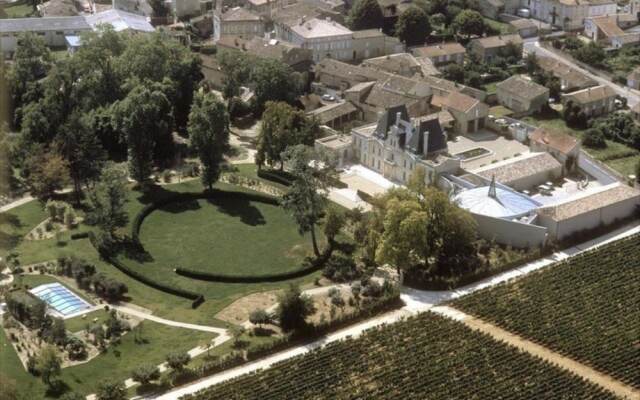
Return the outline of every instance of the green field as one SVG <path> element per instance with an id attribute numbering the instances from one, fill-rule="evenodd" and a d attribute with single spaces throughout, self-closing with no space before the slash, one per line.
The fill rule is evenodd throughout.
<path id="1" fill-rule="evenodd" d="M 19 0 L 9 4 L 4 3 L 0 5 L 0 18 L 19 18 L 28 17 L 32 16 L 33 9 L 31 5 L 28 5 L 25 0 Z"/>
<path id="2" fill-rule="evenodd" d="M 469 313 L 498 325 L 503 328 L 548 347 L 559 353 L 588 365 L 640 389 L 640 370 L 638 341 L 640 336 L 640 235 L 636 235 L 580 255 L 522 279 L 478 292 L 455 301 L 455 306 Z"/>
<path id="3" fill-rule="evenodd" d="M 427 312 L 397 323 L 371 330 L 357 338 L 331 343 L 321 349 L 279 363 L 271 368 L 231 380 L 204 390 L 183 400 L 227 400 L 232 399 L 255 400 L 305 399 L 324 400 L 363 399 L 390 400 L 403 399 L 438 400 L 461 399 L 539 399 L 614 399 L 613 395 L 568 373 L 505 344 L 494 340 L 489 336 L 470 329 L 458 322 Z"/>

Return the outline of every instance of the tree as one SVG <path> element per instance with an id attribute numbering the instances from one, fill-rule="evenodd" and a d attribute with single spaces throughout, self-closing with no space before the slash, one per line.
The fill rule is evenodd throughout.
<path id="1" fill-rule="evenodd" d="M 278 296 L 278 305 L 276 313 L 278 320 L 283 331 L 288 332 L 306 327 L 306 318 L 314 313 L 316 309 L 310 296 L 301 294 L 299 287 L 292 284 L 284 293 Z"/>
<path id="2" fill-rule="evenodd" d="M 66 344 L 65 348 L 68 353 L 71 360 L 81 360 L 86 359 L 87 355 L 87 348 L 84 342 L 80 339 L 74 336 L 69 336 Z"/>
<path id="3" fill-rule="evenodd" d="M 57 140 L 57 147 L 58 151 L 66 160 L 69 167 L 69 173 L 73 183 L 76 202 L 79 206 L 81 197 L 82 186 L 90 181 L 94 180 L 99 176 L 106 157 L 105 153 L 97 137 L 89 130 L 86 122 L 78 113 L 74 113 L 69 118 L 67 122 L 62 128 Z"/>
<path id="4" fill-rule="evenodd" d="M 607 143 L 603 134 L 599 129 L 595 128 L 591 128 L 586 130 L 583 137 L 583 144 L 588 147 L 601 149 L 607 147 Z"/>
<path id="5" fill-rule="evenodd" d="M 88 206 L 87 221 L 98 226 L 109 235 L 113 235 L 118 227 L 124 226 L 128 220 L 128 215 L 124 208 L 127 198 L 126 192 L 127 174 L 125 169 L 115 164 L 109 164 L 104 168 L 96 185 L 88 194 Z"/>
<path id="6" fill-rule="evenodd" d="M 260 168 L 264 161 L 272 167 L 279 162 L 281 171 L 283 168 L 283 163 L 282 154 L 288 147 L 298 145 L 313 145 L 315 139 L 319 131 L 319 126 L 315 120 L 307 118 L 302 110 L 298 110 L 283 102 L 268 102 L 262 117 L 262 123 L 257 141 L 257 153 L 256 162 Z"/>
<path id="7" fill-rule="evenodd" d="M 431 32 L 431 28 L 428 15 L 420 8 L 413 6 L 405 10 L 398 19 L 395 26 L 395 31 L 398 38 L 408 46 L 421 44 L 425 43 L 427 38 Z"/>
<path id="8" fill-rule="evenodd" d="M 134 381 L 138 382 L 142 385 L 146 385 L 160 377 L 160 372 L 157 366 L 147 363 L 139 366 L 131 372 L 132 378 Z"/>
<path id="9" fill-rule="evenodd" d="M 265 104 L 269 101 L 280 101 L 292 103 L 301 91 L 301 85 L 297 76 L 289 66 L 278 60 L 274 59 L 258 59 L 252 74 L 252 80 L 254 85 L 255 101 L 256 110 L 260 115 L 264 109 Z"/>
<path id="10" fill-rule="evenodd" d="M 270 314 L 264 310 L 262 309 L 258 309 L 253 311 L 252 311 L 249 317 L 249 320 L 252 324 L 257 325 L 261 325 L 268 324 L 272 322 L 272 318 Z"/>
<path id="11" fill-rule="evenodd" d="M 344 213 L 339 210 L 336 207 L 332 206 L 328 208 L 324 218 L 324 233 L 330 245 L 333 245 L 335 242 L 335 238 L 341 231 L 345 224 L 346 220 Z"/>
<path id="12" fill-rule="evenodd" d="M 224 160 L 224 156 L 229 153 L 230 149 L 229 140 L 229 117 L 225 105 L 217 99 L 214 94 L 206 94 L 199 92 L 195 97 L 191 112 L 189 115 L 188 130 L 191 142 L 196 151 L 203 166 L 202 183 L 211 190 L 213 185 L 219 178 L 221 171 L 220 166 Z"/>
<path id="13" fill-rule="evenodd" d="M 472 10 L 465 9 L 461 11 L 455 18 L 453 24 L 456 31 L 460 34 L 465 35 L 468 40 L 472 35 L 481 36 L 483 35 L 486 28 L 484 20 L 482 16 L 479 12 Z"/>
<path id="14" fill-rule="evenodd" d="M 69 171 L 67 162 L 58 154 L 52 151 L 48 151 L 39 146 L 30 157 L 26 160 L 26 168 L 29 174 L 27 178 L 27 184 L 32 195 L 43 201 L 51 197 L 56 191 L 64 188 L 69 183 Z"/>
<path id="15" fill-rule="evenodd" d="M 458 83 L 465 83 L 465 69 L 460 65 L 456 63 L 453 63 L 442 68 L 441 70 L 444 78 Z"/>
<path id="16" fill-rule="evenodd" d="M 190 362 L 191 358 L 189 354 L 185 352 L 174 352 L 167 355 L 166 360 L 168 366 L 174 371 L 178 373 L 182 372 L 186 365 Z"/>
<path id="17" fill-rule="evenodd" d="M 42 380 L 47 386 L 52 387 L 53 379 L 60 374 L 61 366 L 61 361 L 55 346 L 48 345 L 41 350 L 36 361 L 36 368 L 40 375 Z"/>
<path id="18" fill-rule="evenodd" d="M 375 206 L 374 213 L 380 223 L 371 227 L 378 231 L 379 243 L 375 252 L 376 261 L 380 264 L 391 264 L 399 270 L 415 275 L 419 279 L 426 274 L 435 274 L 441 276 L 453 276 L 473 267 L 476 253 L 474 245 L 477 233 L 477 225 L 468 212 L 451 203 L 446 194 L 434 188 L 428 187 L 416 191 L 409 189 L 395 189 L 386 193 Z"/>
<path id="19" fill-rule="evenodd" d="M 228 112 L 232 115 L 232 107 L 234 98 L 240 95 L 241 86 L 245 84 L 249 81 L 252 63 L 249 59 L 249 56 L 241 52 L 220 50 L 217 56 L 221 70 L 224 76 L 223 85 L 223 95 L 227 101 Z"/>
<path id="20" fill-rule="evenodd" d="M 14 54 L 12 67 L 9 69 L 9 73 L 7 79 L 10 85 L 13 106 L 17 109 L 16 116 L 20 115 L 19 109 L 24 105 L 24 97 L 29 90 L 33 90 L 38 84 L 38 80 L 44 76 L 52 65 L 52 58 L 51 53 L 43 38 L 31 32 L 19 34 L 17 41 L 18 45 Z M 13 122 L 19 125 L 20 120 Z M 34 0 L 34 4 L 38 3 Z"/>
<path id="21" fill-rule="evenodd" d="M 129 169 L 131 177 L 139 183 L 146 182 L 152 173 L 154 155 L 167 153 L 167 149 L 161 148 L 161 143 L 172 143 L 171 131 L 173 126 L 173 117 L 170 103 L 161 86 L 146 82 L 135 86 L 129 93 L 125 99 L 114 104 L 114 124 L 125 136 L 128 149 Z"/>
<path id="22" fill-rule="evenodd" d="M 315 233 L 315 226 L 321 218 L 327 203 L 327 192 L 332 179 L 336 179 L 336 173 L 331 160 L 321 154 L 315 153 L 312 148 L 302 145 L 296 145 L 287 149 L 284 153 L 284 160 L 289 166 L 291 174 L 294 178 L 289 190 L 282 198 L 281 203 L 284 209 L 291 213 L 298 226 L 298 230 L 301 235 L 310 232 L 315 256 L 320 256 Z"/>
<path id="23" fill-rule="evenodd" d="M 51 342 L 59 346 L 64 345 L 66 341 L 67 337 L 66 329 L 65 324 L 63 319 L 59 318 L 53 318 L 53 322 L 51 328 Z"/>
<path id="24" fill-rule="evenodd" d="M 357 0 L 354 4 L 349 13 L 347 20 L 349 27 L 353 30 L 378 29 L 383 26 L 383 19 L 384 19 L 381 7 L 376 0 Z"/>
<path id="25" fill-rule="evenodd" d="M 97 400 L 127 400 L 127 392 L 124 384 L 120 381 L 103 381 L 98 384 L 96 392 L 96 396 Z"/>
<path id="26" fill-rule="evenodd" d="M 602 46 L 594 42 L 590 42 L 589 44 L 581 46 L 575 50 L 571 51 L 571 54 L 578 60 L 587 64 L 591 65 L 595 67 L 602 67 L 607 57 L 607 54 Z"/>

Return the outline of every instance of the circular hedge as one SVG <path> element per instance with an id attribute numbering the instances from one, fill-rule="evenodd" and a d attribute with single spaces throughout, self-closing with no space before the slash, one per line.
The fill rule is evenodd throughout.
<path id="1" fill-rule="evenodd" d="M 195 193 L 181 193 L 173 195 L 145 206 L 136 216 L 132 224 L 132 229 L 131 236 L 134 242 L 143 249 L 140 239 L 140 231 L 145 218 L 157 209 L 172 203 L 177 203 L 195 200 L 208 199 L 214 199 L 224 196 L 225 200 L 236 198 L 255 202 L 259 202 L 272 205 L 279 205 L 279 200 L 275 197 L 263 194 L 243 192 L 215 190 Z M 191 269 L 187 266 L 178 266 L 173 270 L 176 274 L 194 279 L 216 282 L 229 283 L 255 283 L 284 281 L 305 276 L 318 270 L 322 267 L 325 256 L 310 261 L 305 259 L 304 266 L 297 270 L 285 272 L 259 275 L 240 275 L 213 273 Z"/>

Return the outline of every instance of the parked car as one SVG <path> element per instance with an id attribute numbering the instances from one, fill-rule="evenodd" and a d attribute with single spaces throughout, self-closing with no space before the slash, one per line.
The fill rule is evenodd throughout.
<path id="1" fill-rule="evenodd" d="M 336 100 L 336 98 L 334 96 L 327 93 L 326 93 L 322 95 L 322 100 L 332 102 Z"/>

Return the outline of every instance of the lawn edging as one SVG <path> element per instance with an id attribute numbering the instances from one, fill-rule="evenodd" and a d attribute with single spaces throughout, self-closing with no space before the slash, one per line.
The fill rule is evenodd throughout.
<path id="1" fill-rule="evenodd" d="M 100 255 L 102 259 L 130 277 L 148 286 L 166 293 L 192 300 L 192 308 L 196 308 L 205 301 L 203 293 L 202 294 L 183 289 L 173 287 L 157 281 L 143 275 L 127 266 L 111 255 L 107 254 L 103 251 L 102 252 L 96 242 L 96 238 L 94 232 L 89 232 L 89 239 L 92 245 Z"/>

